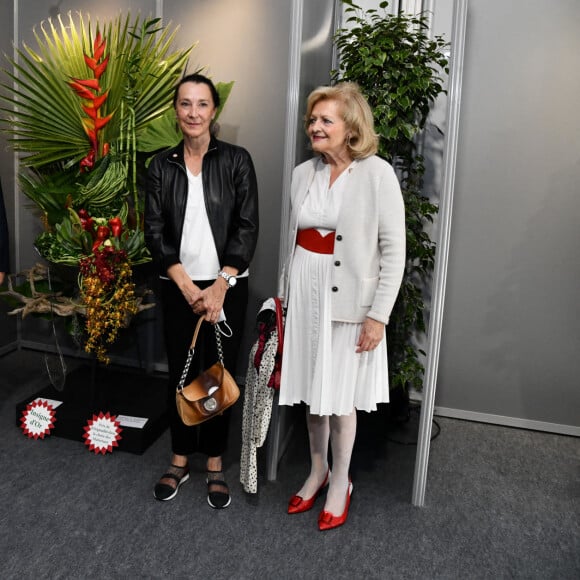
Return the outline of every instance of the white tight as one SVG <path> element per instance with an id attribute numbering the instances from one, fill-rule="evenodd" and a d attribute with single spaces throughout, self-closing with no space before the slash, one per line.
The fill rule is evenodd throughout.
<path id="1" fill-rule="evenodd" d="M 332 471 L 328 492 L 324 509 L 337 516 L 341 515 L 344 510 L 349 480 L 350 463 L 356 434 L 357 420 L 356 409 L 351 414 L 338 416 L 322 416 L 307 414 L 307 423 L 309 438 L 311 461 L 311 471 L 305 483 L 297 495 L 305 499 L 312 497 L 323 482 L 328 470 L 328 449 L 330 440 L 333 460 Z"/>

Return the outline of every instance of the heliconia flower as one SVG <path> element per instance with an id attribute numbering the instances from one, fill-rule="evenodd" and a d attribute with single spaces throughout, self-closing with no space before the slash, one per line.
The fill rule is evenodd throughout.
<path id="1" fill-rule="evenodd" d="M 104 103 L 108 97 L 109 91 L 97 97 L 93 97 L 89 102 L 82 106 L 83 110 L 93 119 L 98 116 L 98 111 Z"/>
<path id="2" fill-rule="evenodd" d="M 96 79 L 100 79 L 100 78 L 105 71 L 107 67 L 109 61 L 109 57 L 107 54 L 107 57 L 99 64 L 95 67 L 94 72 Z"/>
<path id="3" fill-rule="evenodd" d="M 74 82 L 80 85 L 94 90 L 98 92 L 101 90 L 99 83 L 97 79 L 83 79 L 73 78 L 73 82 Z"/>
<path id="4" fill-rule="evenodd" d="M 114 114 L 110 114 L 105 117 L 100 117 L 96 118 L 94 122 L 95 126 L 95 130 L 97 131 L 101 129 L 110 121 Z"/>
<path id="5" fill-rule="evenodd" d="M 99 79 L 105 71 L 108 65 L 109 59 L 109 55 L 100 63 L 95 59 L 90 57 L 85 54 L 84 57 L 85 62 L 89 68 L 93 71 L 96 79 Z"/>
<path id="6" fill-rule="evenodd" d="M 92 119 L 96 119 L 98 114 L 98 110 L 92 105 L 82 105 L 82 108 L 88 116 Z"/>
<path id="7" fill-rule="evenodd" d="M 90 69 L 94 71 L 96 69 L 97 65 L 97 59 L 89 57 L 88 55 L 84 54 L 84 58 L 85 62 Z"/>
<path id="8" fill-rule="evenodd" d="M 102 56 L 105 50 L 106 46 L 106 41 L 101 35 L 98 31 L 94 40 L 93 47 L 93 57 L 98 61 Z"/>
<path id="9" fill-rule="evenodd" d="M 108 98 L 109 90 L 101 95 L 97 94 L 101 91 L 99 80 L 107 68 L 109 60 L 109 54 L 103 58 L 106 45 L 106 41 L 98 31 L 93 43 L 93 57 L 84 53 L 84 59 L 87 66 L 93 73 L 94 79 L 85 79 L 73 78 L 68 84 L 80 98 L 84 99 L 89 102 L 80 105 L 88 118 L 82 119 L 83 127 L 89 139 L 92 151 L 81 162 L 81 171 L 90 171 L 99 155 L 99 145 L 98 132 L 111 120 L 113 113 L 104 117 L 100 116 L 100 110 Z M 102 147 L 102 155 L 106 155 L 109 150 L 108 144 Z"/>
<path id="10" fill-rule="evenodd" d="M 93 121 L 92 124 L 89 120 L 85 120 L 85 130 L 89 130 L 93 129 L 97 131 L 103 128 L 112 118 L 113 114 L 111 114 L 105 117 L 98 117 L 98 110 L 93 107 L 83 105 L 82 108 L 85 112 L 91 119 Z"/>
<path id="11" fill-rule="evenodd" d="M 104 103 L 107 99 L 109 94 L 109 90 L 108 90 L 100 96 L 94 97 L 93 102 L 93 106 L 97 109 L 99 109 Z"/>
<path id="12" fill-rule="evenodd" d="M 94 99 L 94 95 L 91 91 L 80 84 L 76 81 L 72 81 L 68 83 L 71 88 L 76 92 L 79 97 L 90 100 Z"/>

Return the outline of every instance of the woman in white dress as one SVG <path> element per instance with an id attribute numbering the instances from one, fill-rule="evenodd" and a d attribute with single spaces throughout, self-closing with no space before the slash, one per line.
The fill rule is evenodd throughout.
<path id="1" fill-rule="evenodd" d="M 328 485 L 326 502 L 318 517 L 319 530 L 328 530 L 346 522 L 353 487 L 349 473 L 351 456 L 356 434 L 357 410 L 375 411 L 378 403 L 389 402 L 389 392 L 385 328 L 400 287 L 405 263 L 405 240 L 404 207 L 399 184 L 391 165 L 376 156 L 378 139 L 374 129 L 372 111 L 356 84 L 341 83 L 333 87 L 319 87 L 308 97 L 305 127 L 316 156 L 295 168 L 292 176 L 290 221 L 288 231 L 287 252 L 279 293 L 285 300 L 287 315 L 279 402 L 282 406 L 306 403 L 311 463 L 310 473 L 301 489 L 290 500 L 287 513 L 294 514 L 310 510 L 321 491 Z M 332 448 L 332 471 L 328 461 L 329 441 Z"/>

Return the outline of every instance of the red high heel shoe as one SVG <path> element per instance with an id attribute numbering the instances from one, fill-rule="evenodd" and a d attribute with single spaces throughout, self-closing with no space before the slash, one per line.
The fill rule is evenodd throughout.
<path id="1" fill-rule="evenodd" d="M 324 531 L 338 527 L 344 524 L 347 518 L 350 504 L 353 487 L 352 483 L 349 479 L 349 482 L 345 506 L 343 513 L 339 516 L 335 516 L 331 513 L 327 511 L 321 511 L 318 518 L 318 526 L 320 531 Z"/>
<path id="2" fill-rule="evenodd" d="M 288 514 L 295 514 L 305 512 L 311 509 L 314 505 L 315 501 L 321 492 L 328 483 L 330 474 L 330 470 L 328 470 L 325 479 L 321 485 L 312 497 L 306 500 L 299 495 L 295 495 L 290 498 L 287 510 Z"/>

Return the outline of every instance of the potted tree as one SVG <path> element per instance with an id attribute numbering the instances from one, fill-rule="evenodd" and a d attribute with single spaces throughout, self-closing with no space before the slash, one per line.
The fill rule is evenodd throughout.
<path id="1" fill-rule="evenodd" d="M 425 307 L 424 288 L 433 270 L 435 247 L 426 227 L 436 215 L 437 207 L 423 192 L 424 160 L 417 146 L 418 138 L 425 127 L 430 110 L 435 100 L 444 90 L 443 72 L 447 72 L 448 61 L 445 52 L 448 44 L 440 35 L 430 39 L 426 15 L 415 16 L 400 12 L 392 15 L 386 11 L 387 2 L 381 2 L 378 9 L 363 10 L 350 0 L 343 0 L 349 28 L 340 28 L 335 35 L 335 44 L 339 53 L 339 69 L 331 72 L 333 81 L 349 81 L 358 83 L 369 102 L 373 111 L 376 129 L 380 137 L 379 154 L 393 164 L 399 176 L 406 209 L 407 241 L 407 263 L 402 285 L 387 331 L 390 382 L 392 390 L 401 389 L 391 400 L 408 396 L 408 387 L 421 390 L 424 368 L 422 357 L 425 353 L 415 345 L 414 338 L 425 331 Z"/>

